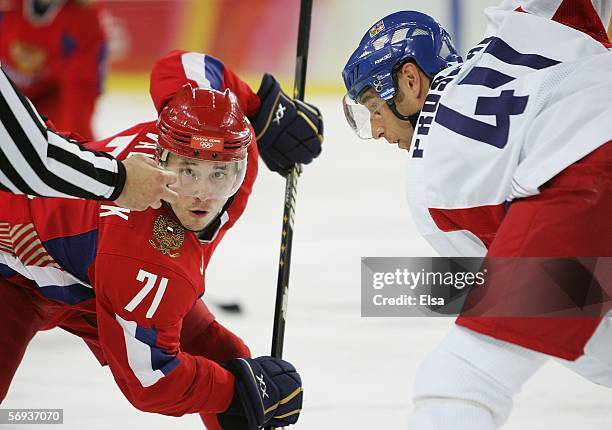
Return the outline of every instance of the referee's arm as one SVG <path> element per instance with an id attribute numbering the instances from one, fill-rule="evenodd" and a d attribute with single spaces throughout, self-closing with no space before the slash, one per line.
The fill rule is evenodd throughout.
<path id="1" fill-rule="evenodd" d="M 134 159 L 127 160 L 123 163 L 105 153 L 92 151 L 74 143 L 46 128 L 43 121 L 29 101 L 16 90 L 4 72 L 0 68 L 0 189 L 14 193 L 48 197 L 70 197 L 100 200 L 116 200 L 124 206 L 133 209 L 144 209 L 149 206 L 158 207 L 160 199 L 174 201 L 177 195 L 165 186 L 175 181 L 175 176 L 156 167 L 150 160 Z"/>

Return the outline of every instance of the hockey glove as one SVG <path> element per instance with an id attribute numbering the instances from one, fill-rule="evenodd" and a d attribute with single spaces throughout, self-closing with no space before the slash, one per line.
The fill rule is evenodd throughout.
<path id="1" fill-rule="evenodd" d="M 244 358 L 230 360 L 223 365 L 235 376 L 235 394 L 231 405 L 228 410 L 218 416 L 218 421 L 224 430 L 255 430 L 264 426 L 281 427 L 296 423 L 301 410 L 303 397 L 301 379 L 294 366 L 283 360 L 270 357 L 259 357 L 254 359 Z"/>
<path id="2" fill-rule="evenodd" d="M 289 98 L 282 90 L 279 84 L 271 74 L 265 74 L 257 94 L 261 102 L 261 106 L 256 116 L 250 118 L 255 132 L 260 155 L 270 170 L 277 172 L 283 176 L 294 163 L 308 164 L 320 154 L 323 137 L 323 121 L 319 110 L 313 105 Z"/>

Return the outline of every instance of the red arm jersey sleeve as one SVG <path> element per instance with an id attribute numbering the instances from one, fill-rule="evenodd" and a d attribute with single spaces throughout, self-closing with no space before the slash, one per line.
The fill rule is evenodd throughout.
<path id="1" fill-rule="evenodd" d="M 207 54 L 177 50 L 171 52 L 156 63 L 151 71 L 150 90 L 151 96 L 158 113 L 173 96 L 179 88 L 188 83 L 203 88 L 211 88 L 221 91 L 229 88 L 237 97 L 242 110 L 248 116 L 254 116 L 260 108 L 260 99 L 246 83 L 242 80 L 220 60 Z"/>
<path id="2" fill-rule="evenodd" d="M 180 350 L 180 339 L 183 320 L 203 291 L 202 256 L 199 243 L 193 233 L 187 232 L 173 257 L 162 252 L 149 241 L 155 220 L 161 217 L 171 218 L 169 211 L 161 209 L 129 214 L 128 221 L 120 217 L 106 217 L 100 228 L 100 241 L 97 258 L 91 276 L 95 279 L 94 284 L 100 343 L 117 384 L 130 402 L 140 410 L 175 416 L 197 412 L 218 413 L 227 409 L 233 396 L 234 377 L 216 363 L 203 357 L 191 355 Z"/>

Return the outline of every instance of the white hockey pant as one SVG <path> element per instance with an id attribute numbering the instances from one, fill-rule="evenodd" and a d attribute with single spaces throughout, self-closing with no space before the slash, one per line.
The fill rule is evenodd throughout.
<path id="1" fill-rule="evenodd" d="M 516 345 L 489 337 L 459 326 L 454 326 L 449 334 L 435 350 L 427 357 L 418 370 L 414 388 L 414 411 L 409 421 L 409 430 L 493 430 L 499 428 L 507 419 L 511 411 L 513 396 L 520 391 L 523 384 L 551 357 Z M 574 362 L 555 358 L 559 362 L 591 381 L 612 388 L 612 314 L 607 314 L 585 348 L 585 354 Z"/>

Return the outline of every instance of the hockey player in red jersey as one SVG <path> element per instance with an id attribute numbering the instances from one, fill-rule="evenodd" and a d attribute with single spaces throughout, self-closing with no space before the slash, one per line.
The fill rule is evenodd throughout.
<path id="1" fill-rule="evenodd" d="M 431 17 L 415 11 L 396 12 L 376 22 L 364 36 L 342 73 L 348 93 L 343 102 L 349 125 L 363 138 L 383 138 L 408 153 L 407 192 L 410 209 L 419 231 L 443 257 L 612 257 L 612 233 L 609 219 L 612 207 L 612 126 L 608 119 L 612 114 L 608 95 L 612 92 L 612 60 L 606 29 L 611 17 L 612 3 L 606 0 L 503 1 L 500 6 L 487 9 L 487 29 L 484 39 L 469 51 L 464 62 L 456 52 L 447 32 Z M 417 430 L 492 430 L 501 427 L 510 414 L 513 397 L 540 366 L 551 357 L 595 383 L 612 388 L 612 313 L 576 317 L 527 316 L 499 317 L 461 315 L 450 333 L 418 369 L 414 390 L 414 409 L 409 428 Z M 515 280 L 507 291 L 501 283 L 488 283 L 483 297 L 510 295 L 521 298 L 524 307 L 543 284 L 529 277 L 525 283 Z M 586 295 L 590 285 L 575 282 L 571 285 Z M 604 258 L 599 268 L 608 267 Z"/>
<path id="2" fill-rule="evenodd" d="M 302 394 L 300 376 L 289 362 L 268 357 L 252 358 L 244 342 L 217 322 L 199 298 L 205 293 L 204 272 L 218 243 L 243 213 L 257 173 L 258 154 L 272 167 L 282 173 L 292 162 L 310 162 L 321 150 L 322 122 L 317 110 L 309 104 L 294 104 L 270 75 L 265 75 L 258 95 L 213 56 L 176 51 L 159 61 L 152 72 L 151 93 L 159 114 L 158 121 L 140 124 L 111 138 L 87 146 L 112 152 L 120 159 L 139 153 L 154 159 L 162 166 L 178 175 L 179 180 L 171 186 L 179 195 L 178 202 L 136 213 L 107 202 L 31 198 L 5 194 L 0 196 L 0 318 L 3 329 L 0 335 L 0 398 L 4 398 L 30 339 L 40 330 L 60 327 L 83 338 L 100 362 L 108 365 L 119 388 L 129 401 L 140 410 L 176 416 L 199 412 L 208 429 L 256 429 L 268 424 L 278 428 L 295 423 L 301 410 Z M 281 102 L 286 115 L 270 123 Z"/>
<path id="3" fill-rule="evenodd" d="M 0 2 L 0 61 L 3 69 L 16 85 L 33 103 L 39 112 L 47 117 L 61 130 L 75 131 L 87 139 L 92 139 L 91 121 L 96 102 L 101 91 L 106 65 L 106 46 L 104 33 L 101 27 L 98 7 L 85 0 L 7 0 Z"/>

